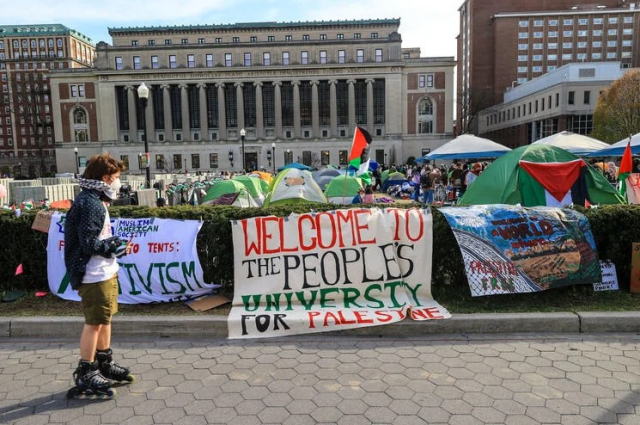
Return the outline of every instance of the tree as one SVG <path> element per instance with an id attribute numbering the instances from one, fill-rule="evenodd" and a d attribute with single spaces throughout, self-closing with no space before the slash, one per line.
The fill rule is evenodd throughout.
<path id="1" fill-rule="evenodd" d="M 478 130 L 477 119 L 480 112 L 492 105 L 492 96 L 489 90 L 483 89 L 468 89 L 459 91 L 457 100 L 459 107 L 459 114 L 456 121 L 456 134 L 471 134 L 478 135 Z"/>
<path id="2" fill-rule="evenodd" d="M 47 135 L 52 133 L 53 124 L 50 113 L 50 89 L 46 70 L 40 69 L 16 69 L 8 73 L 8 93 L 3 95 L 0 99 L 0 107 L 9 110 L 15 121 L 16 134 L 14 136 L 14 143 L 18 146 L 18 150 L 23 152 L 24 158 L 28 158 L 29 152 L 36 152 L 39 159 L 40 176 L 45 176 L 47 172 L 47 166 L 45 158 L 45 149 L 54 147 L 47 144 Z M 26 139 L 26 144 L 22 144 L 22 139 Z"/>
<path id="3" fill-rule="evenodd" d="M 640 70 L 628 71 L 624 76 L 613 82 L 611 86 L 602 92 L 598 100 L 593 119 L 594 121 L 594 129 L 592 136 L 600 140 L 610 143 L 616 142 L 640 132 Z"/>

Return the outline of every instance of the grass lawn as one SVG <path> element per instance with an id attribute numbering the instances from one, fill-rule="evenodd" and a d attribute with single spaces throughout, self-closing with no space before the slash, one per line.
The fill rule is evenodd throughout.
<path id="1" fill-rule="evenodd" d="M 623 291 L 594 292 L 590 285 L 573 286 L 535 293 L 471 297 L 468 287 L 460 285 L 432 287 L 435 300 L 448 309 L 452 314 L 461 313 L 553 312 L 602 311 L 640 311 L 640 294 L 633 294 Z M 82 316 L 80 303 L 63 300 L 52 294 L 36 298 L 34 293 L 28 293 L 17 301 L 0 303 L 0 316 L 8 317 L 23 316 Z M 229 304 L 201 313 L 194 311 L 183 302 L 175 303 L 132 305 L 120 304 L 120 315 L 173 315 L 177 316 L 218 315 L 226 316 L 231 308 Z"/>

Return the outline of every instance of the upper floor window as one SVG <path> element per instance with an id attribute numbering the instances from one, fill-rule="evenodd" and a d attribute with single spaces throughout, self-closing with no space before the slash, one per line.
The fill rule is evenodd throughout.
<path id="1" fill-rule="evenodd" d="M 140 56 L 133 56 L 133 69 L 137 70 L 140 69 L 141 69 Z"/>
<path id="2" fill-rule="evenodd" d="M 327 52 L 326 50 L 322 50 L 318 53 L 320 53 L 319 57 L 320 61 L 320 64 L 326 64 L 327 62 Z"/>
<path id="3" fill-rule="evenodd" d="M 122 70 L 123 68 L 123 61 L 122 57 L 118 56 L 116 56 L 115 59 L 115 69 L 118 70 Z"/>
<path id="4" fill-rule="evenodd" d="M 375 49 L 375 62 L 382 62 L 383 60 L 383 49 Z"/>
<path id="5" fill-rule="evenodd" d="M 205 44 L 205 39 L 203 38 L 198 38 L 198 44 Z"/>
<path id="6" fill-rule="evenodd" d="M 289 42 L 293 40 L 293 39 L 292 35 L 285 35 L 285 41 L 288 41 Z"/>
<path id="7" fill-rule="evenodd" d="M 267 66 L 271 65 L 271 59 L 270 52 L 263 52 L 263 65 Z"/>
<path id="8" fill-rule="evenodd" d="M 418 86 L 420 88 L 425 88 L 426 86 L 426 75 L 419 75 Z"/>
<path id="9" fill-rule="evenodd" d="M 225 67 L 230 67 L 233 65 L 232 60 L 232 53 L 225 53 Z"/>
<path id="10" fill-rule="evenodd" d="M 371 34 L 371 38 L 373 39 L 377 39 L 378 37 L 378 33 L 376 32 L 372 32 Z"/>
<path id="11" fill-rule="evenodd" d="M 282 64 L 285 65 L 289 65 L 290 63 L 290 53 L 288 52 L 283 52 L 282 55 Z"/>
<path id="12" fill-rule="evenodd" d="M 206 54 L 205 57 L 205 63 L 206 67 L 213 67 L 214 65 L 213 58 L 213 54 Z"/>
<path id="13" fill-rule="evenodd" d="M 275 42 L 275 36 L 271 35 L 267 37 L 267 40 L 270 42 Z"/>
<path id="14" fill-rule="evenodd" d="M 252 63 L 251 58 L 251 53 L 245 52 L 244 54 L 244 58 L 243 65 L 246 66 L 251 66 Z"/>
<path id="15" fill-rule="evenodd" d="M 151 68 L 154 69 L 158 69 L 159 67 L 158 56 L 151 56 Z"/>
<path id="16" fill-rule="evenodd" d="M 217 44 L 221 44 L 222 42 L 222 38 L 218 37 L 216 38 L 215 39 L 215 43 Z"/>
<path id="17" fill-rule="evenodd" d="M 155 40 L 148 40 L 147 43 L 150 46 L 154 46 L 155 44 Z"/>
<path id="18" fill-rule="evenodd" d="M 308 53 L 308 51 L 302 51 L 301 54 L 301 64 L 308 64 L 309 60 Z"/>
<path id="19" fill-rule="evenodd" d="M 176 55 L 169 55 L 169 68 L 176 68 L 177 66 L 177 64 Z"/>
<path id="20" fill-rule="evenodd" d="M 603 23 L 603 18 L 594 18 L 593 20 L 593 24 L 596 25 L 602 25 Z"/>
<path id="21" fill-rule="evenodd" d="M 337 39 L 339 40 L 343 40 L 344 38 L 344 34 L 340 33 L 337 34 Z"/>
<path id="22" fill-rule="evenodd" d="M 195 66 L 195 55 L 193 54 L 188 54 L 187 57 L 187 66 L 190 68 L 194 68 Z"/>
<path id="23" fill-rule="evenodd" d="M 520 21 L 519 22 L 519 27 L 524 28 L 529 26 L 529 21 L 527 20 L 522 20 Z"/>
<path id="24" fill-rule="evenodd" d="M 354 37 L 352 38 L 356 39 L 360 39 L 361 37 L 361 33 L 354 33 Z"/>
<path id="25" fill-rule="evenodd" d="M 164 42 L 165 45 L 170 45 L 172 44 L 172 40 L 170 39 L 165 39 Z"/>
<path id="26" fill-rule="evenodd" d="M 434 110 L 432 101 L 429 97 L 421 100 L 418 104 L 417 112 L 418 134 L 430 134 L 434 132 Z"/>
<path id="27" fill-rule="evenodd" d="M 339 50 L 338 53 L 338 63 L 344 64 L 345 62 L 346 64 L 346 51 L 344 50 Z"/>
<path id="28" fill-rule="evenodd" d="M 132 46 L 138 46 L 138 40 L 132 40 L 131 43 Z"/>
<path id="29" fill-rule="evenodd" d="M 251 36 L 250 38 L 250 42 L 255 43 L 258 41 L 257 38 L 257 36 Z"/>
<path id="30" fill-rule="evenodd" d="M 609 17 L 608 22 L 610 24 L 617 24 L 618 22 L 618 18 L 616 17 Z"/>
<path id="31" fill-rule="evenodd" d="M 232 40 L 233 43 L 238 43 L 240 42 L 240 38 L 238 37 L 233 37 Z"/>
<path id="32" fill-rule="evenodd" d="M 182 38 L 181 40 L 181 44 L 188 44 L 189 42 L 187 38 Z"/>
<path id="33" fill-rule="evenodd" d="M 557 26 L 558 24 L 558 20 L 556 19 L 550 19 L 548 22 L 548 26 Z"/>
<path id="34" fill-rule="evenodd" d="M 325 34 L 320 34 L 320 40 L 325 40 L 327 39 L 327 35 Z"/>
<path id="35" fill-rule="evenodd" d="M 308 41 L 310 40 L 310 36 L 306 34 L 302 36 L 302 40 L 304 41 Z"/>

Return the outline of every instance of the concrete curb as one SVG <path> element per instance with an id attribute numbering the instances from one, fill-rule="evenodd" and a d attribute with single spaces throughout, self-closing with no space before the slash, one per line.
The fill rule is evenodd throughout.
<path id="1" fill-rule="evenodd" d="M 328 332 L 323 335 L 390 337 L 418 337 L 439 334 L 464 334 L 477 333 L 490 334 L 513 333 L 591 333 L 614 332 L 640 332 L 640 311 L 634 312 L 525 313 L 455 314 L 449 319 L 444 320 L 416 321 L 406 320 L 402 322 L 387 325 Z M 194 337 L 217 338 L 226 338 L 228 333 L 226 316 L 187 316 L 183 317 L 149 316 L 125 316 L 119 315 L 114 318 L 114 334 L 128 337 L 157 338 L 190 338 Z M 83 326 L 83 317 L 0 317 L 0 337 L 33 337 L 78 338 Z"/>

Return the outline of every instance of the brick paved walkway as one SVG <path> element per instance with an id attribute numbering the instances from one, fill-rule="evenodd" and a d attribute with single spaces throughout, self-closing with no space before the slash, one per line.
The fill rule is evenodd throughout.
<path id="1" fill-rule="evenodd" d="M 0 339 L 0 423 L 5 424 L 190 424 L 220 423 L 249 425 L 256 424 L 496 424 L 639 424 L 640 417 L 640 336 L 632 334 L 608 335 L 572 335 L 445 336 L 404 339 L 316 336 L 282 340 L 227 341 L 167 340 L 114 343 L 115 358 L 132 367 L 139 380 L 132 385 L 119 387 L 117 399 L 108 401 L 69 401 L 65 397 L 78 356 L 76 341 Z"/>

